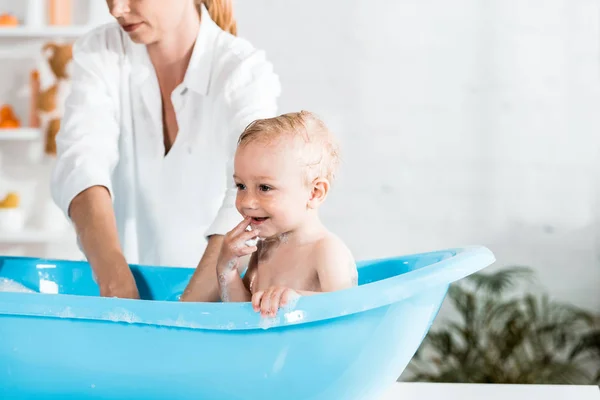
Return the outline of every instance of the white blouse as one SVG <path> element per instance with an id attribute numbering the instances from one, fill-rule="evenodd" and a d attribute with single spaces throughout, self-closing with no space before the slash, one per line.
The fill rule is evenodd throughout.
<path id="1" fill-rule="evenodd" d="M 57 140 L 58 153 L 51 183 L 53 199 L 66 215 L 71 201 L 78 193 L 94 185 L 106 186 L 112 196 L 121 245 L 128 262 L 150 265 L 195 267 L 203 254 L 208 235 L 228 233 L 242 218 L 235 208 L 236 189 L 233 180 L 233 157 L 239 135 L 252 120 L 276 115 L 280 86 L 279 79 L 262 51 L 257 50 L 245 40 L 233 36 L 218 27 L 203 7 L 199 33 L 184 80 L 171 95 L 179 128 L 175 142 L 165 157 L 160 92 L 158 82 L 144 45 L 134 44 L 115 22 L 95 29 L 78 40 L 74 47 L 72 84 Z"/>

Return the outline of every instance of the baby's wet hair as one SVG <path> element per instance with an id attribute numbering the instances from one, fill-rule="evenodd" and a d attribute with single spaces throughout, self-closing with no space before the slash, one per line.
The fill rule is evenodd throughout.
<path id="1" fill-rule="evenodd" d="M 298 150 L 300 158 L 307 168 L 306 183 L 309 184 L 318 178 L 326 178 L 330 183 L 334 182 L 339 166 L 340 158 L 337 140 L 321 119 L 311 112 L 304 111 L 283 114 L 276 117 L 256 120 L 249 124 L 239 138 L 237 147 L 242 147 L 255 142 L 269 143 L 286 138 L 292 139 Z"/>

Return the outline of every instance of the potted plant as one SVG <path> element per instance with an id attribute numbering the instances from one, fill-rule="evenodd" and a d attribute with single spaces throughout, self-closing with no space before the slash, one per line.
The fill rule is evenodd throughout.
<path id="1" fill-rule="evenodd" d="M 458 315 L 458 319 L 445 322 L 441 328 L 429 332 L 400 380 L 436 382 L 542 384 L 600 384 L 600 336 L 598 317 L 571 305 L 553 301 L 544 293 L 538 295 L 516 290 L 520 283 L 531 282 L 534 275 L 530 268 L 517 266 L 503 269 L 491 274 L 477 273 L 454 284 L 449 289 L 448 300 Z"/>

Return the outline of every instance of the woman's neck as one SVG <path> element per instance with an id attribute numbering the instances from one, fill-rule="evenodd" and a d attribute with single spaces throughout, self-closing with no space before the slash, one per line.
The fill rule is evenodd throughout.
<path id="1" fill-rule="evenodd" d="M 186 12 L 177 30 L 165 35 L 158 41 L 147 46 L 149 57 L 155 69 L 159 79 L 169 86 L 175 87 L 183 81 L 193 50 L 200 24 L 200 19 L 198 13 L 191 9 L 192 12 Z"/>

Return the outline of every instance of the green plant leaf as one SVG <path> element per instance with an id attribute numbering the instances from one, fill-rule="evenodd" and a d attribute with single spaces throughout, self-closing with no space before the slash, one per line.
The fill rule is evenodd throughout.
<path id="1" fill-rule="evenodd" d="M 483 291 L 490 294 L 498 296 L 502 295 L 508 290 L 513 288 L 522 280 L 531 280 L 535 274 L 531 268 L 522 266 L 515 266 L 511 267 L 505 268 L 491 274 L 477 273 L 465 278 L 474 283 L 477 290 Z"/>
<path id="2" fill-rule="evenodd" d="M 579 356 L 583 353 L 589 351 L 595 354 L 598 358 L 600 363 L 600 330 L 596 330 L 583 335 L 574 348 L 572 350 L 569 356 L 569 359 L 572 360 Z"/>
<path id="3" fill-rule="evenodd" d="M 470 277 L 468 282 L 461 281 L 450 286 L 448 299 L 459 314 L 459 319 L 445 322 L 442 328 L 428 333 L 414 361 L 414 381 L 492 383 L 580 384 L 591 384 L 600 381 L 600 370 L 590 369 L 600 365 L 598 329 L 592 330 L 594 317 L 588 313 L 571 305 L 550 301 L 548 294 L 535 295 L 531 293 L 516 298 L 514 292 L 507 298 L 509 290 L 534 275 L 528 267 L 510 267 L 489 275 L 479 274 Z M 426 347 L 427 351 L 420 350 Z"/>

